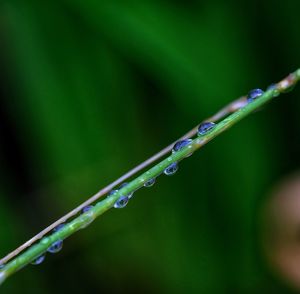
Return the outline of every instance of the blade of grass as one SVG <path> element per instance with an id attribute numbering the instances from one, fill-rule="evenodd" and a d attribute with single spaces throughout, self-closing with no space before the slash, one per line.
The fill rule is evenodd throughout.
<path id="1" fill-rule="evenodd" d="M 249 104 L 241 103 L 242 99 L 235 103 L 242 107 L 237 107 L 237 110 L 227 117 L 219 122 L 212 131 L 202 136 L 196 138 L 187 146 L 163 160 L 147 171 L 133 180 L 126 186 L 122 188 L 116 193 L 99 202 L 91 209 L 87 212 L 77 217 L 67 224 L 60 230 L 50 235 L 45 237 L 38 243 L 32 246 L 26 251 L 15 258 L 4 266 L 0 272 L 0 284 L 7 278 L 37 258 L 37 257 L 46 252 L 49 247 L 56 241 L 65 239 L 77 231 L 86 227 L 96 218 L 114 206 L 115 202 L 123 195 L 127 195 L 143 187 L 148 180 L 158 177 L 171 164 L 182 160 L 228 129 L 241 120 L 268 102 L 279 94 L 292 88 L 300 80 L 300 68 L 280 82 L 272 89 L 267 91 L 260 97 Z M 222 117 L 223 109 L 218 114 L 213 117 L 217 118 Z M 224 114 L 228 113 L 225 110 Z M 3 262 L 5 258 L 0 261 Z M 97 194 L 90 199 L 96 196 Z"/>

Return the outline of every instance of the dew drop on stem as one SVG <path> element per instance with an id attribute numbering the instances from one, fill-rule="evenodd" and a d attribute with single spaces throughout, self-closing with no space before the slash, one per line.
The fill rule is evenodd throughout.
<path id="1" fill-rule="evenodd" d="M 45 259 L 45 255 L 40 255 L 40 256 L 36 258 L 36 259 L 31 262 L 32 265 L 38 265 L 42 263 Z"/>
<path id="2" fill-rule="evenodd" d="M 254 89 L 250 91 L 249 92 L 247 96 L 247 102 L 250 103 L 254 101 L 256 99 L 264 94 L 264 91 L 260 89 Z"/>
<path id="3" fill-rule="evenodd" d="M 164 171 L 164 174 L 169 176 L 173 175 L 177 172 L 178 168 L 178 166 L 177 162 L 175 162 L 173 163 L 167 167 Z"/>
<path id="4" fill-rule="evenodd" d="M 46 250 L 50 253 L 55 253 L 59 252 L 62 249 L 63 245 L 63 241 L 61 240 L 57 240 L 59 241 L 56 241 Z"/>
<path id="5" fill-rule="evenodd" d="M 200 124 L 198 128 L 198 135 L 201 136 L 205 135 L 206 134 L 212 130 L 216 125 L 215 123 L 211 122 L 204 122 Z"/>
<path id="6" fill-rule="evenodd" d="M 114 207 L 115 208 L 119 208 L 117 209 L 123 208 L 128 204 L 129 198 L 128 196 L 122 196 L 115 202 Z"/>
<path id="7" fill-rule="evenodd" d="M 150 179 L 144 183 L 144 187 L 152 187 L 155 183 L 156 179 L 155 178 L 151 178 L 153 179 Z"/>

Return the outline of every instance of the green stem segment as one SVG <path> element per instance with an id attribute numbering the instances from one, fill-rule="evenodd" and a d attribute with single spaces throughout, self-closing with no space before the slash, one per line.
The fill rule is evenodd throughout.
<path id="1" fill-rule="evenodd" d="M 268 102 L 279 94 L 287 91 L 293 87 L 300 79 L 300 68 L 280 82 L 272 89 L 267 91 L 261 96 L 252 102 L 241 108 L 221 121 L 208 133 L 193 140 L 193 142 L 179 151 L 171 155 L 129 183 L 116 193 L 99 202 L 90 210 L 74 219 L 57 232 L 43 238 L 37 243 L 6 264 L 0 271 L 0 285 L 6 279 L 13 274 L 30 263 L 38 257 L 46 252 L 49 247 L 56 241 L 65 239 L 77 231 L 86 227 L 96 218 L 114 206 L 114 204 L 122 195 L 126 195 L 141 188 L 149 180 L 157 177 L 171 164 L 175 162 L 179 162 L 217 136 L 225 131 L 245 117 Z"/>

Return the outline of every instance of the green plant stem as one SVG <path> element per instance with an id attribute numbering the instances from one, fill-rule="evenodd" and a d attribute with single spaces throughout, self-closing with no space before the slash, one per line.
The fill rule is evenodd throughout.
<path id="1" fill-rule="evenodd" d="M 85 228 L 99 216 L 114 206 L 114 204 L 122 195 L 126 195 L 139 189 L 150 179 L 158 177 L 171 164 L 175 162 L 179 162 L 203 146 L 217 136 L 222 133 L 257 109 L 264 105 L 279 94 L 292 88 L 300 80 L 300 69 L 299 69 L 275 85 L 277 87 L 267 91 L 261 96 L 252 102 L 247 104 L 216 124 L 215 128 L 203 136 L 199 136 L 192 141 L 192 143 L 175 153 L 169 156 L 133 180 L 126 186 L 121 189 L 116 193 L 100 201 L 89 211 L 77 217 L 67 224 L 60 230 L 50 235 L 45 237 L 9 262 L 0 270 L 0 284 L 6 279 L 47 251 L 48 248 L 56 241 L 65 239 L 79 230 Z"/>
<path id="2" fill-rule="evenodd" d="M 0 260 L 0 264 L 5 264 L 26 249 L 36 242 L 41 239 L 59 225 L 66 222 L 73 217 L 79 213 L 84 207 L 96 202 L 99 198 L 103 196 L 113 189 L 118 185 L 122 183 L 142 170 L 146 168 L 166 155 L 171 151 L 174 145 L 177 141 L 191 138 L 197 134 L 198 125 L 192 129 L 174 142 L 146 160 L 133 168 L 111 183 L 103 188 L 94 195 L 89 198 L 66 214 L 44 229 L 11 252 L 4 257 Z M 247 104 L 246 95 L 238 99 L 233 101 L 220 110 L 215 114 L 203 121 L 216 122 L 220 120 L 239 109 Z"/>
<path id="3" fill-rule="evenodd" d="M 11 252 L 4 257 L 0 260 L 0 264 L 4 264 L 41 239 L 59 225 L 66 222 L 73 217 L 79 213 L 84 207 L 96 202 L 99 198 L 103 196 L 113 189 L 118 185 L 122 183 L 142 170 L 146 168 L 166 155 L 171 151 L 174 145 L 177 141 L 191 138 L 197 134 L 198 125 L 192 129 L 174 142 L 146 160 L 135 167 L 108 185 L 103 188 L 94 195 L 89 198 L 66 214 L 44 229 Z M 215 114 L 204 121 L 216 122 L 227 116 L 247 104 L 246 95 L 238 99 L 233 101 L 229 104 L 220 110 Z"/>

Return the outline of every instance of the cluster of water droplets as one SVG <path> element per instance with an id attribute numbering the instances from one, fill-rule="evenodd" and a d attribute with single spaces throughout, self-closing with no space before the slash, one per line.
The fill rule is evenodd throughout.
<path id="1" fill-rule="evenodd" d="M 177 141 L 174 145 L 172 149 L 172 154 L 174 154 L 182 149 L 192 143 L 193 139 L 185 139 L 183 140 Z M 124 208 L 128 203 L 133 194 L 133 192 L 132 192 L 127 195 L 123 195 L 119 197 L 119 199 L 115 202 L 114 207 L 115 208 Z M 163 173 L 168 176 L 174 175 L 178 170 L 178 164 L 177 162 L 173 162 L 168 166 L 164 169 Z M 203 135 L 209 131 L 213 128 L 215 124 L 213 123 L 207 122 L 199 126 L 200 130 L 199 134 Z M 144 183 L 144 187 L 151 187 L 155 184 L 156 180 L 156 178 L 151 178 Z M 125 187 L 129 183 L 124 183 L 117 189 L 111 190 L 108 195 L 108 197 L 109 197 L 117 193 L 121 188 Z M 189 153 L 187 157 L 191 155 L 193 153 Z M 171 156 L 170 158 L 169 157 L 170 161 L 172 160 Z"/>
<path id="2" fill-rule="evenodd" d="M 197 133 L 200 137 L 205 135 L 211 131 L 215 128 L 216 124 L 213 122 L 206 121 L 199 125 Z M 124 208 L 132 197 L 134 192 L 133 191 L 128 194 L 120 196 L 114 204 L 114 208 Z M 172 154 L 174 154 L 182 149 L 192 143 L 193 139 L 185 139 L 176 142 L 173 147 Z M 260 89 L 254 89 L 248 92 L 247 98 L 247 102 L 250 103 L 256 99 L 264 94 L 264 91 Z M 46 250 L 50 253 L 55 253 L 59 252 L 62 248 L 63 244 L 63 240 L 57 240 Z M 174 175 L 178 170 L 178 162 L 174 162 L 164 169 L 163 173 L 168 176 Z M 45 259 L 45 253 L 36 258 L 31 264 L 37 265 L 42 263 Z M 121 184 L 118 189 L 111 190 L 107 197 L 116 194 L 119 190 L 128 185 L 126 182 Z M 151 187 L 156 183 L 156 178 L 152 178 L 144 183 L 144 187 Z M 86 213 L 94 207 L 92 205 L 88 205 L 81 210 L 82 214 Z M 265 90 L 276 90 L 277 88 L 276 84 L 272 84 Z M 65 224 L 59 224 L 52 232 L 56 232 L 60 230 Z M 0 265 L 0 270 L 3 266 L 5 265 Z M 280 94 L 278 93 L 279 94 L 275 93 L 276 96 Z M 190 156 L 191 154 L 187 155 Z"/>
<path id="3" fill-rule="evenodd" d="M 54 242 L 53 242 L 49 248 L 48 247 L 47 252 L 53 254 L 57 253 L 62 250 L 63 244 L 63 240 L 58 240 Z M 38 265 L 40 264 L 45 260 L 46 254 L 43 254 L 39 256 L 35 259 L 30 263 L 34 265 Z M 81 209 L 81 214 L 86 214 L 95 206 L 89 205 L 86 206 Z M 66 225 L 63 223 L 61 224 L 60 224 L 53 229 L 53 233 L 55 233 L 61 230 Z M 91 221 L 84 224 L 85 225 L 80 228 L 84 228 L 92 222 L 93 218 L 94 217 L 91 217 Z M 47 237 L 46 237 L 44 242 L 46 242 Z"/>
<path id="4" fill-rule="evenodd" d="M 124 208 L 128 203 L 130 199 L 133 195 L 133 192 L 128 193 L 130 194 L 120 196 L 118 200 L 114 203 L 114 208 Z M 174 145 L 172 151 L 173 154 L 179 151 L 183 148 L 192 143 L 192 139 L 187 139 L 176 142 Z M 163 173 L 169 176 L 173 175 L 177 172 L 178 168 L 178 163 L 174 162 L 164 169 Z M 156 178 L 151 178 L 145 182 L 143 186 L 148 188 L 153 186 L 156 182 Z M 116 194 L 120 189 L 128 185 L 128 183 L 124 183 L 120 185 L 118 189 L 111 190 L 108 195 L 108 197 L 109 197 Z M 190 153 L 188 156 L 191 155 Z"/>
<path id="5" fill-rule="evenodd" d="M 49 248 L 48 247 L 47 252 L 51 253 L 52 254 L 58 253 L 62 249 L 63 245 L 63 240 L 58 240 L 54 242 L 53 242 Z M 32 265 L 38 265 L 42 263 L 45 259 L 46 258 L 46 254 L 39 255 L 36 259 L 31 262 Z M 53 233 L 57 232 L 62 229 L 65 225 L 66 224 L 62 224 L 64 223 L 60 224 L 56 227 L 53 229 Z"/>
<path id="6" fill-rule="evenodd" d="M 258 97 L 262 96 L 265 92 L 262 90 L 258 88 L 250 91 L 249 92 L 247 95 L 247 102 L 250 103 L 257 99 Z M 280 95 L 280 91 L 278 90 L 278 86 L 282 85 L 282 82 L 285 86 L 284 82 L 288 83 L 289 77 L 286 79 L 284 79 L 284 80 L 277 84 L 273 83 L 266 88 L 266 91 L 268 91 L 272 90 L 273 92 L 273 96 L 276 97 Z M 287 92 L 291 90 L 295 85 L 295 83 L 291 83 L 290 87 L 288 87 L 282 92 Z"/>
<path id="7" fill-rule="evenodd" d="M 129 184 L 126 182 L 124 183 L 119 186 L 119 190 L 127 186 Z M 128 199 L 132 198 L 134 192 L 133 191 L 131 192 L 130 193 L 125 196 L 129 198 Z"/>
<path id="8" fill-rule="evenodd" d="M 95 218 L 95 213 L 91 210 L 95 207 L 92 205 L 88 205 L 84 207 L 83 207 L 81 211 L 81 213 L 83 216 L 83 223 L 80 227 L 80 229 L 84 229 L 85 228 L 91 224 Z"/>
<path id="9" fill-rule="evenodd" d="M 48 252 L 53 254 L 58 252 L 62 249 L 63 245 L 63 241 L 62 240 L 58 240 L 54 242 L 47 250 Z M 57 232 L 62 229 L 65 225 L 66 224 L 62 224 L 58 225 L 55 229 L 54 227 L 53 232 Z"/>
<path id="10" fill-rule="evenodd" d="M 128 194 L 120 196 L 114 204 L 114 208 L 124 208 L 132 197 L 134 192 L 133 191 Z M 192 139 L 187 139 L 176 142 L 174 145 L 172 151 L 173 154 L 179 151 L 183 148 L 192 143 Z M 63 245 L 63 240 L 56 240 L 47 250 L 47 252 L 52 253 L 57 253 L 62 249 Z M 175 162 L 171 164 L 166 168 L 165 168 L 163 173 L 168 176 L 174 175 L 178 169 L 178 164 L 179 163 Z M 33 265 L 39 265 L 45 260 L 46 254 L 42 254 L 33 261 L 32 262 Z M 116 194 L 119 190 L 128 185 L 127 181 L 126 183 L 121 184 L 118 189 L 111 190 L 108 194 L 108 198 L 109 197 Z M 144 187 L 152 187 L 156 181 L 156 177 L 148 180 L 144 183 Z M 83 207 L 81 211 L 82 214 L 88 213 L 93 207 L 92 205 L 88 205 Z M 52 230 L 54 233 L 62 229 L 66 224 L 61 224 Z M 202 125 L 202 129 L 201 133 L 204 134 L 204 128 L 207 131 L 212 128 L 206 123 L 206 125 Z M 1 265 L 0 268 L 1 270 Z"/>
<path id="11" fill-rule="evenodd" d="M 124 208 L 128 203 L 130 198 L 131 199 L 132 197 L 134 192 L 133 191 L 129 193 L 130 194 L 120 196 L 120 197 L 114 204 L 114 208 Z M 121 189 L 127 186 L 129 184 L 126 182 L 120 185 L 118 189 L 111 190 L 108 195 L 108 197 L 109 197 L 115 194 Z"/>
<path id="12" fill-rule="evenodd" d="M 200 137 L 205 135 L 210 132 L 215 128 L 216 124 L 214 122 L 206 121 L 199 125 L 197 132 L 197 135 Z M 128 194 L 120 196 L 114 204 L 114 208 L 124 208 L 132 197 L 134 192 L 133 191 Z M 174 154 L 182 149 L 192 143 L 193 139 L 185 139 L 176 142 L 172 149 L 172 154 Z M 248 92 L 247 101 L 249 104 L 264 94 L 264 91 L 260 89 L 254 89 Z M 59 252 L 62 248 L 63 244 L 63 240 L 57 240 L 46 250 L 50 253 L 55 253 Z M 164 169 L 163 173 L 168 176 L 174 175 L 178 170 L 178 162 L 174 162 Z M 42 254 L 33 261 L 32 264 L 35 265 L 41 264 L 45 259 L 45 254 Z M 108 195 L 108 197 L 116 194 L 119 190 L 128 185 L 126 181 L 125 183 L 121 184 L 118 189 L 111 190 Z M 274 95 L 277 96 L 279 95 L 279 91 L 277 91 L 277 84 L 271 84 L 265 91 L 273 90 L 275 91 Z M 156 181 L 156 177 L 148 180 L 144 183 L 144 187 L 152 187 Z M 92 205 L 88 205 L 83 208 L 81 212 L 83 214 L 88 213 L 93 207 Z M 60 224 L 52 231 L 56 232 L 63 228 L 66 224 Z M 0 264 L 0 270 L 5 266 Z M 189 156 L 193 153 L 186 155 Z M 172 159 L 170 156 L 170 162 Z"/>

